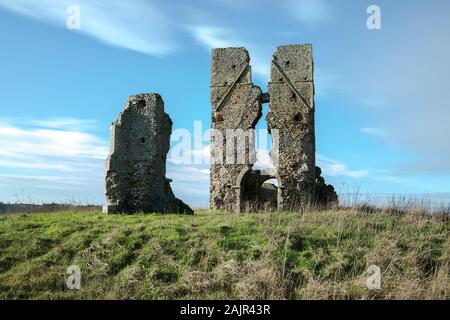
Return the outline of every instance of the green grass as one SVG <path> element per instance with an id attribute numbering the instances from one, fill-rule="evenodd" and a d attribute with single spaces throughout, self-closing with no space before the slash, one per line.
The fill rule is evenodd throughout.
<path id="1" fill-rule="evenodd" d="M 163 215 L 110 216 L 99 213 L 59 213 L 0 216 L 0 299 L 6 299 L 427 299 L 450 299 L 449 269 L 450 253 L 449 224 L 447 219 L 425 215 L 377 213 L 359 213 L 353 210 L 340 210 L 303 213 L 226 214 L 221 212 L 199 211 L 192 216 Z M 370 264 L 380 266 L 382 274 L 382 287 L 379 291 L 366 289 L 367 268 Z M 66 286 L 66 268 L 71 265 L 78 265 L 81 270 L 81 290 L 68 290 Z"/>

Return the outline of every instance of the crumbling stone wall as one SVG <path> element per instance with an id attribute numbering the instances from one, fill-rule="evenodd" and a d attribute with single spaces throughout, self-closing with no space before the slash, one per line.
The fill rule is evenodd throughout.
<path id="1" fill-rule="evenodd" d="M 269 87 L 269 93 L 262 93 L 260 89 L 252 84 L 248 52 L 243 48 L 230 48 L 212 49 L 211 88 L 212 119 L 211 158 L 210 208 L 238 212 L 246 210 L 245 204 L 253 201 L 255 210 L 260 210 L 262 201 L 267 201 L 272 208 L 275 196 L 278 210 L 297 210 L 310 203 L 327 204 L 337 201 L 337 196 L 332 186 L 326 185 L 320 174 L 316 175 L 315 151 L 314 90 L 312 45 L 279 46 L 273 56 Z M 253 129 L 261 117 L 261 104 L 270 102 L 269 112 L 266 119 L 271 133 L 277 130 L 277 135 L 273 137 L 274 146 L 271 156 L 276 170 L 263 173 L 252 170 L 253 163 L 251 160 L 244 163 L 226 163 L 226 153 L 239 153 L 237 144 L 234 151 L 227 149 L 228 130 L 244 130 Z M 278 179 L 276 194 L 272 185 L 260 185 L 268 179 Z M 247 152 L 251 154 L 255 151 L 253 145 L 249 144 Z M 217 139 L 217 130 L 224 139 Z"/>
<path id="2" fill-rule="evenodd" d="M 180 200 L 175 197 L 171 189 L 170 180 L 165 177 L 166 171 L 166 158 L 169 150 L 170 136 L 172 128 L 172 122 L 170 118 L 164 111 L 164 102 L 159 94 L 142 94 L 129 97 L 124 109 L 115 122 L 111 125 L 111 134 L 110 153 L 106 162 L 106 190 L 107 204 L 104 208 L 105 213 L 137 213 L 144 212 L 149 213 L 153 212 L 164 213 L 194 213 L 189 207 Z"/>
<path id="3" fill-rule="evenodd" d="M 315 204 L 323 206 L 328 206 L 334 204 L 338 202 L 338 196 L 333 186 L 325 183 L 325 179 L 321 176 L 322 172 L 320 167 L 316 166 L 316 175 L 315 198 Z"/>

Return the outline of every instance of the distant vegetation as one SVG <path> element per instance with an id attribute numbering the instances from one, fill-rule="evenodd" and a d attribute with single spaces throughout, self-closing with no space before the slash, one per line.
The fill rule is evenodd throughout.
<path id="1" fill-rule="evenodd" d="M 47 203 L 49 204 L 36 204 L 14 203 L 6 203 L 0 202 L 0 214 L 21 213 L 25 214 L 32 213 L 48 213 L 62 211 L 74 211 L 72 212 L 81 211 L 85 212 L 92 211 L 101 211 L 101 206 L 89 205 L 65 204 Z"/>
<path id="2" fill-rule="evenodd" d="M 291 213 L 227 214 L 220 212 L 201 211 L 192 216 L 161 215 L 110 216 L 99 213 L 69 212 L 37 214 L 0 215 L 0 298 L 27 299 L 270 299 L 450 299 L 449 265 L 450 255 L 449 222 L 448 215 L 407 214 L 383 212 L 371 213 L 353 209 L 337 210 Z M 78 265 L 81 271 L 81 290 L 70 291 L 66 286 L 66 268 L 71 265 Z M 370 290 L 366 287 L 367 269 L 372 264 L 382 269 L 381 290 Z"/>

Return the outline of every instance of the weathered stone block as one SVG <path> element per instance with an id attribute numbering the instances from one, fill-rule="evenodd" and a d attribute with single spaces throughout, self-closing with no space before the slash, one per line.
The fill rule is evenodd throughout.
<path id="1" fill-rule="evenodd" d="M 230 87 L 233 83 L 248 65 L 250 61 L 249 54 L 245 48 L 239 47 L 241 48 L 220 48 L 212 50 L 211 79 L 211 87 Z M 247 84 L 251 84 L 251 72 L 246 72 L 239 78 L 239 83 Z"/>

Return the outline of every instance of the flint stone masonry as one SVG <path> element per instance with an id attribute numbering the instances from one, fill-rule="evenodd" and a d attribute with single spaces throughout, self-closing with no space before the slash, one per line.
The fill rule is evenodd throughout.
<path id="1" fill-rule="evenodd" d="M 212 161 L 210 173 L 210 209 L 223 209 L 229 211 L 239 211 L 242 194 L 240 190 L 241 185 L 238 181 L 241 175 L 249 170 L 255 150 L 254 145 L 250 145 L 245 153 L 244 160 L 237 164 L 228 164 L 226 157 L 226 150 L 227 140 L 230 136 L 226 131 L 232 131 L 239 135 L 239 130 L 253 129 L 263 114 L 260 99 L 262 93 L 259 87 L 253 85 L 251 81 L 251 68 L 249 64 L 250 58 L 248 52 L 243 48 L 227 48 L 225 49 L 213 49 L 212 53 L 211 84 L 212 128 L 221 133 L 224 139 L 222 140 L 213 135 L 211 139 L 211 155 Z M 234 155 L 234 150 L 230 153 Z"/>
<path id="2" fill-rule="evenodd" d="M 210 209 L 241 212 L 260 210 L 267 206 L 281 210 L 300 210 L 305 206 L 312 203 L 327 205 L 337 201 L 337 197 L 333 187 L 326 184 L 315 164 L 315 151 L 314 94 L 312 45 L 299 45 L 279 46 L 273 56 L 268 94 L 252 84 L 249 53 L 243 48 L 221 48 L 212 50 L 211 83 L 212 128 L 221 132 L 224 140 L 218 139 L 214 130 L 211 137 Z M 275 168 L 262 172 L 253 170 L 255 147 L 251 139 L 245 147 L 246 161 L 230 164 L 226 160 L 226 155 L 238 153 L 237 146 L 232 150 L 227 149 L 227 139 L 230 139 L 226 132 L 253 129 L 262 116 L 262 103 L 270 103 L 270 108 L 266 119 L 270 133 L 277 131 L 277 135 L 273 135 L 274 146 L 271 155 Z M 278 186 L 263 183 L 269 179 L 277 179 Z M 275 151 L 275 143 L 279 144 Z"/>
<path id="3" fill-rule="evenodd" d="M 111 127 L 110 153 L 106 163 L 106 190 L 107 204 L 104 208 L 104 213 L 180 213 L 193 214 L 192 209 L 174 196 L 170 184 L 171 180 L 166 178 L 166 159 L 169 149 L 170 137 L 172 129 L 172 122 L 170 118 L 164 111 L 164 102 L 159 94 L 141 94 L 139 95 L 131 96 L 125 104 L 123 111 Z"/>
<path id="4" fill-rule="evenodd" d="M 278 129 L 279 135 L 278 174 L 282 184 L 280 197 L 282 201 L 281 208 L 286 209 L 294 209 L 299 206 L 303 206 L 313 201 L 315 182 L 315 148 L 314 97 L 313 70 L 312 45 L 305 45 L 279 46 L 273 56 L 271 68 L 269 88 L 270 98 L 270 107 L 267 117 L 269 130 Z"/>

